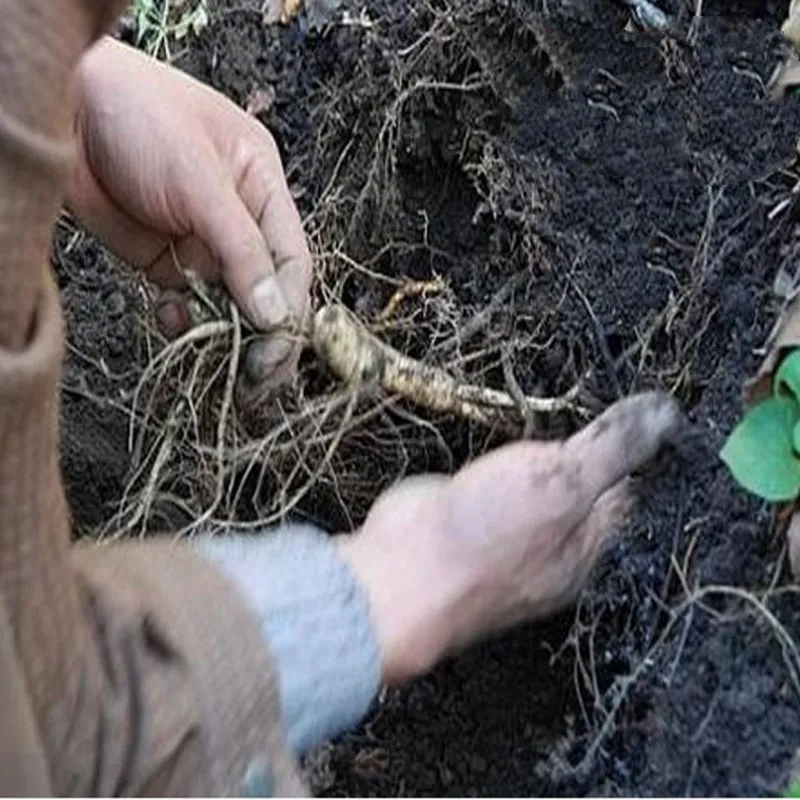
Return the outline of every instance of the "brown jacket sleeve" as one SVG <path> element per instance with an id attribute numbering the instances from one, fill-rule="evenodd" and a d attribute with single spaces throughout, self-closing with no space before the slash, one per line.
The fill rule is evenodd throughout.
<path id="1" fill-rule="evenodd" d="M 70 548 L 70 521 L 61 482 L 58 454 L 58 394 L 63 335 L 57 292 L 45 264 L 52 227 L 72 161 L 69 143 L 58 137 L 59 124 L 37 126 L 38 112 L 12 107 L 18 97 L 0 83 L 0 588 L 45 758 L 56 795 L 164 794 L 198 795 L 297 794 L 304 792 L 283 744 L 275 673 L 258 627 L 231 584 L 186 547 L 160 542 Z M 36 40 L 32 0 L 13 1 L 0 33 L 0 81 L 12 81 L 14 93 L 25 88 L 24 79 L 3 60 L 26 46 L 39 52 L 44 45 Z M 8 38 L 16 23 L 29 39 L 19 44 Z M 35 94 L 48 71 L 38 71 L 28 89 Z"/>
<path id="2" fill-rule="evenodd" d="M 3 717 L 0 726 L 0 774 L 2 781 L 0 797 L 44 797 L 52 794 L 48 779 L 49 773 L 33 713 L 27 693 L 25 679 L 18 661 L 13 636 L 2 601 L 0 599 L 0 706 L 3 710 Z"/>

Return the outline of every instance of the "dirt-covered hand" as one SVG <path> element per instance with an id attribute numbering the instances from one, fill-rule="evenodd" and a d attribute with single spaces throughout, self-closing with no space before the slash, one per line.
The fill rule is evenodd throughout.
<path id="1" fill-rule="evenodd" d="M 311 257 L 298 212 L 288 189 L 277 146 L 267 130 L 228 99 L 186 75 L 114 40 L 104 39 L 87 54 L 78 71 L 79 112 L 76 120 L 81 154 L 68 199 L 73 212 L 112 249 L 164 289 L 175 290 L 185 286 L 183 269 L 190 268 L 207 280 L 223 279 L 236 302 L 254 325 L 266 334 L 248 354 L 245 368 L 255 390 L 265 390 L 292 377 L 299 355 L 299 343 L 286 332 L 291 320 L 301 323 L 309 311 Z M 159 310 L 163 322 L 175 333 L 189 323 L 181 293 L 168 291 Z"/>
<path id="2" fill-rule="evenodd" d="M 389 682 L 398 682 L 424 673 L 445 655 L 491 633 L 523 621 L 544 617 L 574 602 L 603 548 L 628 507 L 627 478 L 654 456 L 662 445 L 676 435 L 683 418 L 673 398 L 661 393 L 646 393 L 618 402 L 594 422 L 565 442 L 522 442 L 503 447 L 471 463 L 452 477 L 428 475 L 405 480 L 379 498 L 359 533 L 339 539 L 341 551 L 367 589 L 383 653 L 384 677 Z"/>

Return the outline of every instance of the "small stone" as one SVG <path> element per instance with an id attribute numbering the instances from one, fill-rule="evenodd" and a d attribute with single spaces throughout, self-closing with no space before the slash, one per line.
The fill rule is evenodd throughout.
<path id="1" fill-rule="evenodd" d="M 110 293 L 107 298 L 105 304 L 108 315 L 112 318 L 117 318 L 123 315 L 127 308 L 127 301 L 123 293 L 117 290 Z"/>
<path id="2" fill-rule="evenodd" d="M 113 336 L 108 339 L 107 347 L 109 355 L 113 358 L 119 358 L 125 353 L 126 343 L 124 338 L 120 336 Z"/>

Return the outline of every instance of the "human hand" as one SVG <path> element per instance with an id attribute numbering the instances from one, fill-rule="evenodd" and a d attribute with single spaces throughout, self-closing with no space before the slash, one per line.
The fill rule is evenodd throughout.
<path id="1" fill-rule="evenodd" d="M 85 225 L 119 255 L 139 269 L 164 290 L 178 290 L 185 286 L 182 268 L 190 268 L 206 280 L 223 279 L 236 303 L 259 330 L 273 334 L 260 338 L 247 354 L 245 367 L 253 395 L 291 379 L 299 357 L 300 343 L 286 329 L 291 319 L 301 325 L 309 311 L 311 258 L 298 213 L 287 185 L 276 144 L 266 129 L 225 97 L 184 74 L 109 38 L 97 44 L 78 67 L 79 110 L 77 120 L 79 159 L 67 203 Z M 166 291 L 159 306 L 159 317 L 173 334 L 190 324 L 184 295 L 177 291 Z"/>
<path id="2" fill-rule="evenodd" d="M 395 683 L 426 673 L 440 658 L 484 636 L 521 622 L 545 617 L 569 605 L 577 597 L 600 553 L 629 506 L 628 476 L 646 464 L 677 433 L 684 417 L 669 395 L 653 392 L 622 400 L 566 442 L 521 442 L 505 446 L 467 465 L 453 477 L 426 475 L 405 480 L 379 497 L 359 532 L 339 539 L 340 554 L 349 562 L 367 591 L 382 650 L 383 675 L 387 683 Z"/>

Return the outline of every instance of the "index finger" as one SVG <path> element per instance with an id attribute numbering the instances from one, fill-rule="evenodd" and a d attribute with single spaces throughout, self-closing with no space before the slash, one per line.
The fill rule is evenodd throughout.
<path id="1" fill-rule="evenodd" d="M 578 512 L 589 511 L 599 497 L 625 477 L 640 469 L 653 458 L 664 444 L 674 439 L 685 421 L 679 406 L 673 397 L 665 392 L 654 391 L 632 396 L 615 403 L 599 417 L 565 442 L 562 454 L 567 466 L 575 465 L 575 474 L 580 476 Z"/>
<path id="2" fill-rule="evenodd" d="M 304 321 L 308 308 L 312 274 L 312 260 L 301 218 L 287 183 L 277 146 L 267 130 L 262 128 L 262 141 L 254 167 L 248 171 L 239 187 L 241 197 L 254 215 L 271 255 L 275 272 L 275 279 L 290 309 L 300 323 Z"/>

